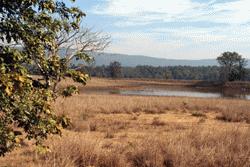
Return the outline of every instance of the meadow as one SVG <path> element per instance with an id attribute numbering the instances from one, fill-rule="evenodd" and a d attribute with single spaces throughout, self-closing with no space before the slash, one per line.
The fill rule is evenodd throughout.
<path id="1" fill-rule="evenodd" d="M 36 148 L 32 145 L 32 141 L 21 141 L 22 147 L 17 149 L 3 157 L 0 158 L 0 167 L 8 166 L 13 167 L 84 167 L 92 166 L 97 167 L 211 167 L 250 167 L 250 101 L 237 99 L 196 98 L 186 97 L 127 96 L 114 93 L 123 89 L 142 89 L 148 86 L 162 87 L 172 85 L 190 86 L 196 82 L 181 81 L 133 80 L 118 80 L 94 78 L 84 87 L 80 87 L 80 93 L 69 98 L 60 98 L 55 102 L 54 107 L 58 114 L 65 114 L 70 118 L 72 123 L 67 129 L 63 130 L 62 136 L 52 136 L 45 142 L 51 150 L 45 153 L 38 152 Z M 60 85 L 63 88 L 72 82 L 68 80 Z M 112 93 L 107 93 L 107 90 L 111 91 Z"/>

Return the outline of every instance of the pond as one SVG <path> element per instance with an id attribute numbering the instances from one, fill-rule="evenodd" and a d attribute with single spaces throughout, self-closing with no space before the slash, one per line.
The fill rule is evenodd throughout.
<path id="1" fill-rule="evenodd" d="M 123 95 L 131 95 L 150 96 L 170 96 L 185 97 L 189 97 L 208 98 L 224 98 L 239 99 L 243 99 L 250 100 L 250 94 L 244 93 L 240 91 L 224 90 L 210 91 L 206 90 L 194 89 L 196 88 L 190 89 L 191 88 L 184 89 L 183 87 L 178 90 L 178 88 L 166 88 L 162 89 L 154 88 L 148 88 L 141 90 L 121 90 L 118 92 L 116 93 Z"/>

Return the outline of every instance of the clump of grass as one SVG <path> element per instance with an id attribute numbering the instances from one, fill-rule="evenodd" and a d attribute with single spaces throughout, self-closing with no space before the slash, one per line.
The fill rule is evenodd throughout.
<path id="1" fill-rule="evenodd" d="M 187 111 L 189 107 L 188 102 L 184 101 L 183 100 L 182 105 L 183 112 L 186 112 Z"/>
<path id="2" fill-rule="evenodd" d="M 149 114 L 161 114 L 165 113 L 165 111 L 158 108 L 147 108 L 143 110 L 144 113 Z"/>
<path id="3" fill-rule="evenodd" d="M 221 112 L 217 117 L 216 115 L 216 119 L 228 122 L 245 122 L 249 124 L 250 124 L 250 111 L 235 112 L 230 110 L 226 111 Z"/>
<path id="4" fill-rule="evenodd" d="M 77 135 L 73 136 L 68 136 L 58 141 L 53 141 L 52 147 L 52 151 L 44 156 L 40 156 L 40 164 L 42 164 L 47 167 L 51 166 L 70 167 L 88 167 L 86 166 L 105 167 L 118 167 L 122 166 L 121 158 L 120 158 L 118 153 L 116 153 L 113 149 L 112 151 L 108 151 L 102 148 L 100 143 L 96 141 L 93 141 L 91 138 L 79 135 L 80 136 Z M 84 137 L 84 139 L 81 138 Z"/>
<path id="5" fill-rule="evenodd" d="M 145 140 L 144 142 L 140 143 L 137 144 L 134 149 L 127 153 L 127 160 L 131 165 L 133 167 L 163 167 L 163 163 L 164 159 L 162 150 L 158 147 L 159 145 L 153 141 L 152 141 Z M 146 141 L 150 142 L 148 143 L 146 143 Z"/>
<path id="6" fill-rule="evenodd" d="M 153 120 L 151 124 L 151 125 L 156 126 L 163 126 L 167 124 L 163 121 L 159 119 L 161 118 L 157 117 L 154 117 L 156 118 L 153 118 Z"/>
<path id="7" fill-rule="evenodd" d="M 83 132 L 88 130 L 89 129 L 87 124 L 82 121 L 76 120 L 72 122 L 68 128 L 69 130 L 77 132 Z"/>
<path id="8" fill-rule="evenodd" d="M 112 90 L 108 92 L 111 94 L 121 94 L 120 90 Z"/>
<path id="9" fill-rule="evenodd" d="M 138 120 L 138 116 L 134 115 L 135 116 L 132 116 L 131 120 Z"/>
<path id="10" fill-rule="evenodd" d="M 203 117 L 201 117 L 198 122 L 199 123 L 203 123 L 207 120 Z"/>
<path id="11" fill-rule="evenodd" d="M 128 161 L 132 164 L 133 167 L 138 167 L 142 166 L 147 167 L 172 167 L 176 166 L 187 167 L 191 166 L 196 167 L 210 167 L 245 166 L 249 166 L 250 164 L 249 156 L 250 152 L 250 143 L 248 142 L 250 134 L 247 130 L 243 132 L 236 129 L 231 129 L 228 131 L 221 131 L 217 132 L 212 129 L 209 131 L 198 128 L 195 129 L 182 134 L 171 136 L 171 135 L 163 139 L 156 139 L 152 138 L 146 139 L 142 143 L 138 143 L 135 148 L 128 157 Z"/>
<path id="12" fill-rule="evenodd" d="M 206 118 L 206 114 L 204 114 L 204 113 L 199 111 L 195 111 L 194 113 L 193 111 L 191 115 L 195 117 L 202 117 Z"/>
<path id="13" fill-rule="evenodd" d="M 152 158 L 149 150 L 142 150 L 144 151 L 133 152 L 131 156 L 130 154 L 128 158 L 129 160 L 130 161 L 131 161 L 132 166 L 135 167 L 152 167 L 154 166 L 154 162 L 150 160 L 154 159 Z"/>
<path id="14" fill-rule="evenodd" d="M 96 131 L 97 129 L 97 123 L 95 122 L 90 122 L 89 125 L 89 130 L 92 131 Z"/>
<path id="15" fill-rule="evenodd" d="M 86 112 L 82 112 L 81 114 L 81 118 L 84 122 L 85 121 L 89 118 L 89 114 Z"/>
<path id="16" fill-rule="evenodd" d="M 115 137 L 114 132 L 113 132 L 110 130 L 109 130 L 105 133 L 105 137 L 103 138 L 106 138 L 111 139 Z"/>
<path id="17" fill-rule="evenodd" d="M 133 114 L 134 113 L 137 113 L 142 112 L 142 108 L 140 107 L 136 107 L 132 109 Z"/>
<path id="18" fill-rule="evenodd" d="M 155 136 L 155 134 L 149 134 L 130 142 L 116 145 L 115 142 L 110 141 L 109 146 L 104 146 L 105 143 L 92 136 L 84 135 L 80 133 L 68 132 L 61 138 L 57 137 L 49 141 L 49 145 L 52 151 L 44 155 L 28 154 L 24 154 L 20 160 L 22 160 L 23 156 L 32 157 L 36 157 L 38 158 L 26 159 L 29 163 L 21 165 L 17 163 L 21 161 L 11 162 L 6 159 L 2 162 L 0 158 L 1 165 L 6 166 L 12 166 L 49 167 L 53 166 L 68 167 L 83 167 L 87 166 L 104 167 L 123 167 L 127 166 L 132 167 L 187 167 L 191 166 L 196 167 L 226 167 L 231 166 L 248 167 L 250 164 L 249 154 L 250 156 L 250 142 L 249 144 L 250 133 L 249 128 L 242 129 L 232 128 L 218 129 L 218 127 L 214 127 L 210 129 L 206 128 L 195 128 L 195 127 L 182 133 L 175 133 L 171 132 L 166 136 Z M 15 153 L 11 155 L 17 156 Z"/>
<path id="19" fill-rule="evenodd" d="M 105 122 L 102 124 L 106 124 L 102 127 L 106 127 L 108 128 L 112 127 L 113 130 L 117 132 L 117 131 L 126 130 L 128 127 L 130 123 L 128 122 L 130 121 L 120 120 L 109 120 Z"/>

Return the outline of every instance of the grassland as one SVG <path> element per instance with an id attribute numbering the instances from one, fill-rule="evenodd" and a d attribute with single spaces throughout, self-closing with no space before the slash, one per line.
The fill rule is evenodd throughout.
<path id="1" fill-rule="evenodd" d="M 22 147 L 9 154 L 5 157 L 0 159 L 0 166 L 27 167 L 85 167 L 89 166 L 102 167 L 192 167 L 250 167 L 250 102 L 245 100 L 227 99 L 209 99 L 178 97 L 157 97 L 135 96 L 124 96 L 117 94 L 106 94 L 107 90 L 134 89 L 142 89 L 149 86 L 163 87 L 167 85 L 175 85 L 190 86 L 194 82 L 178 82 L 174 81 L 168 82 L 158 81 L 128 80 L 112 80 L 93 78 L 86 87 L 80 89 L 80 94 L 67 99 L 59 98 L 54 105 L 55 109 L 58 114 L 65 114 L 70 117 L 72 124 L 68 129 L 64 130 L 62 137 L 55 136 L 51 136 L 46 142 L 51 151 L 43 154 L 37 153 L 36 149 L 32 146 L 30 141 L 22 141 Z M 63 87 L 71 82 L 69 80 L 61 85 Z"/>

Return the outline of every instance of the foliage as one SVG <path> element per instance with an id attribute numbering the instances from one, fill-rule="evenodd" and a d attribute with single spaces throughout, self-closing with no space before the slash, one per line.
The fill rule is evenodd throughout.
<path id="1" fill-rule="evenodd" d="M 78 33 L 82 40 L 85 34 L 80 34 L 80 23 L 85 15 L 81 10 L 75 7 L 67 7 L 65 3 L 61 1 L 49 0 L 1 0 L 0 6 L 0 79 L 0 155 L 3 155 L 19 145 L 20 138 L 34 139 L 37 146 L 42 146 L 42 141 L 47 138 L 49 134 L 60 134 L 62 128 L 69 124 L 69 120 L 64 116 L 59 116 L 55 114 L 51 105 L 54 100 L 60 95 L 69 96 L 77 92 L 77 87 L 70 86 L 64 90 L 60 91 L 57 86 L 60 81 L 66 77 L 71 77 L 75 82 L 79 82 L 85 85 L 89 76 L 85 73 L 69 69 L 69 63 L 75 56 L 79 60 L 90 61 L 90 57 L 87 55 L 84 42 L 79 40 L 78 46 L 81 47 L 74 51 L 64 56 L 59 55 L 60 48 L 65 44 L 69 44 L 75 38 Z M 94 50 L 106 46 L 99 42 L 97 37 L 94 45 L 88 43 L 88 50 Z M 33 67 L 39 71 L 40 77 L 35 77 L 30 75 L 29 67 Z"/>
<path id="2" fill-rule="evenodd" d="M 138 66 L 134 67 L 121 67 L 121 77 L 126 78 L 147 78 L 162 79 L 166 79 L 187 80 L 198 80 L 215 81 L 219 80 L 219 74 L 220 68 L 216 66 L 203 66 L 199 67 L 183 66 L 174 66 L 164 67 L 144 66 Z M 91 76 L 104 77 L 112 77 L 109 70 L 109 66 L 100 66 L 92 67 L 94 66 L 89 66 L 80 69 L 78 70 L 84 71 L 88 71 L 88 72 Z M 76 68 L 78 67 L 73 67 Z"/>
<path id="3" fill-rule="evenodd" d="M 121 77 L 124 78 L 143 78 L 164 79 L 185 80 L 195 80 L 216 81 L 221 82 L 222 78 L 221 73 L 223 69 L 221 67 L 217 66 L 200 66 L 196 67 L 192 66 L 176 66 L 160 67 L 148 66 L 144 65 L 146 66 L 126 67 L 121 67 Z M 112 77 L 110 73 L 109 66 L 103 66 L 88 66 L 82 67 L 72 66 L 72 68 L 76 68 L 82 71 L 87 71 L 91 76 L 102 77 Z M 245 80 L 249 81 L 250 79 L 250 69 L 246 68 L 242 68 L 244 69 L 244 71 L 241 75 L 241 80 Z"/>
<path id="4" fill-rule="evenodd" d="M 244 80 L 245 74 L 246 74 L 246 70 L 245 68 L 247 64 L 247 63 L 246 59 L 242 58 L 242 56 L 235 52 L 224 52 L 222 55 L 217 58 L 218 63 L 221 65 L 221 79 L 224 81 L 231 81 L 240 80 Z"/>

